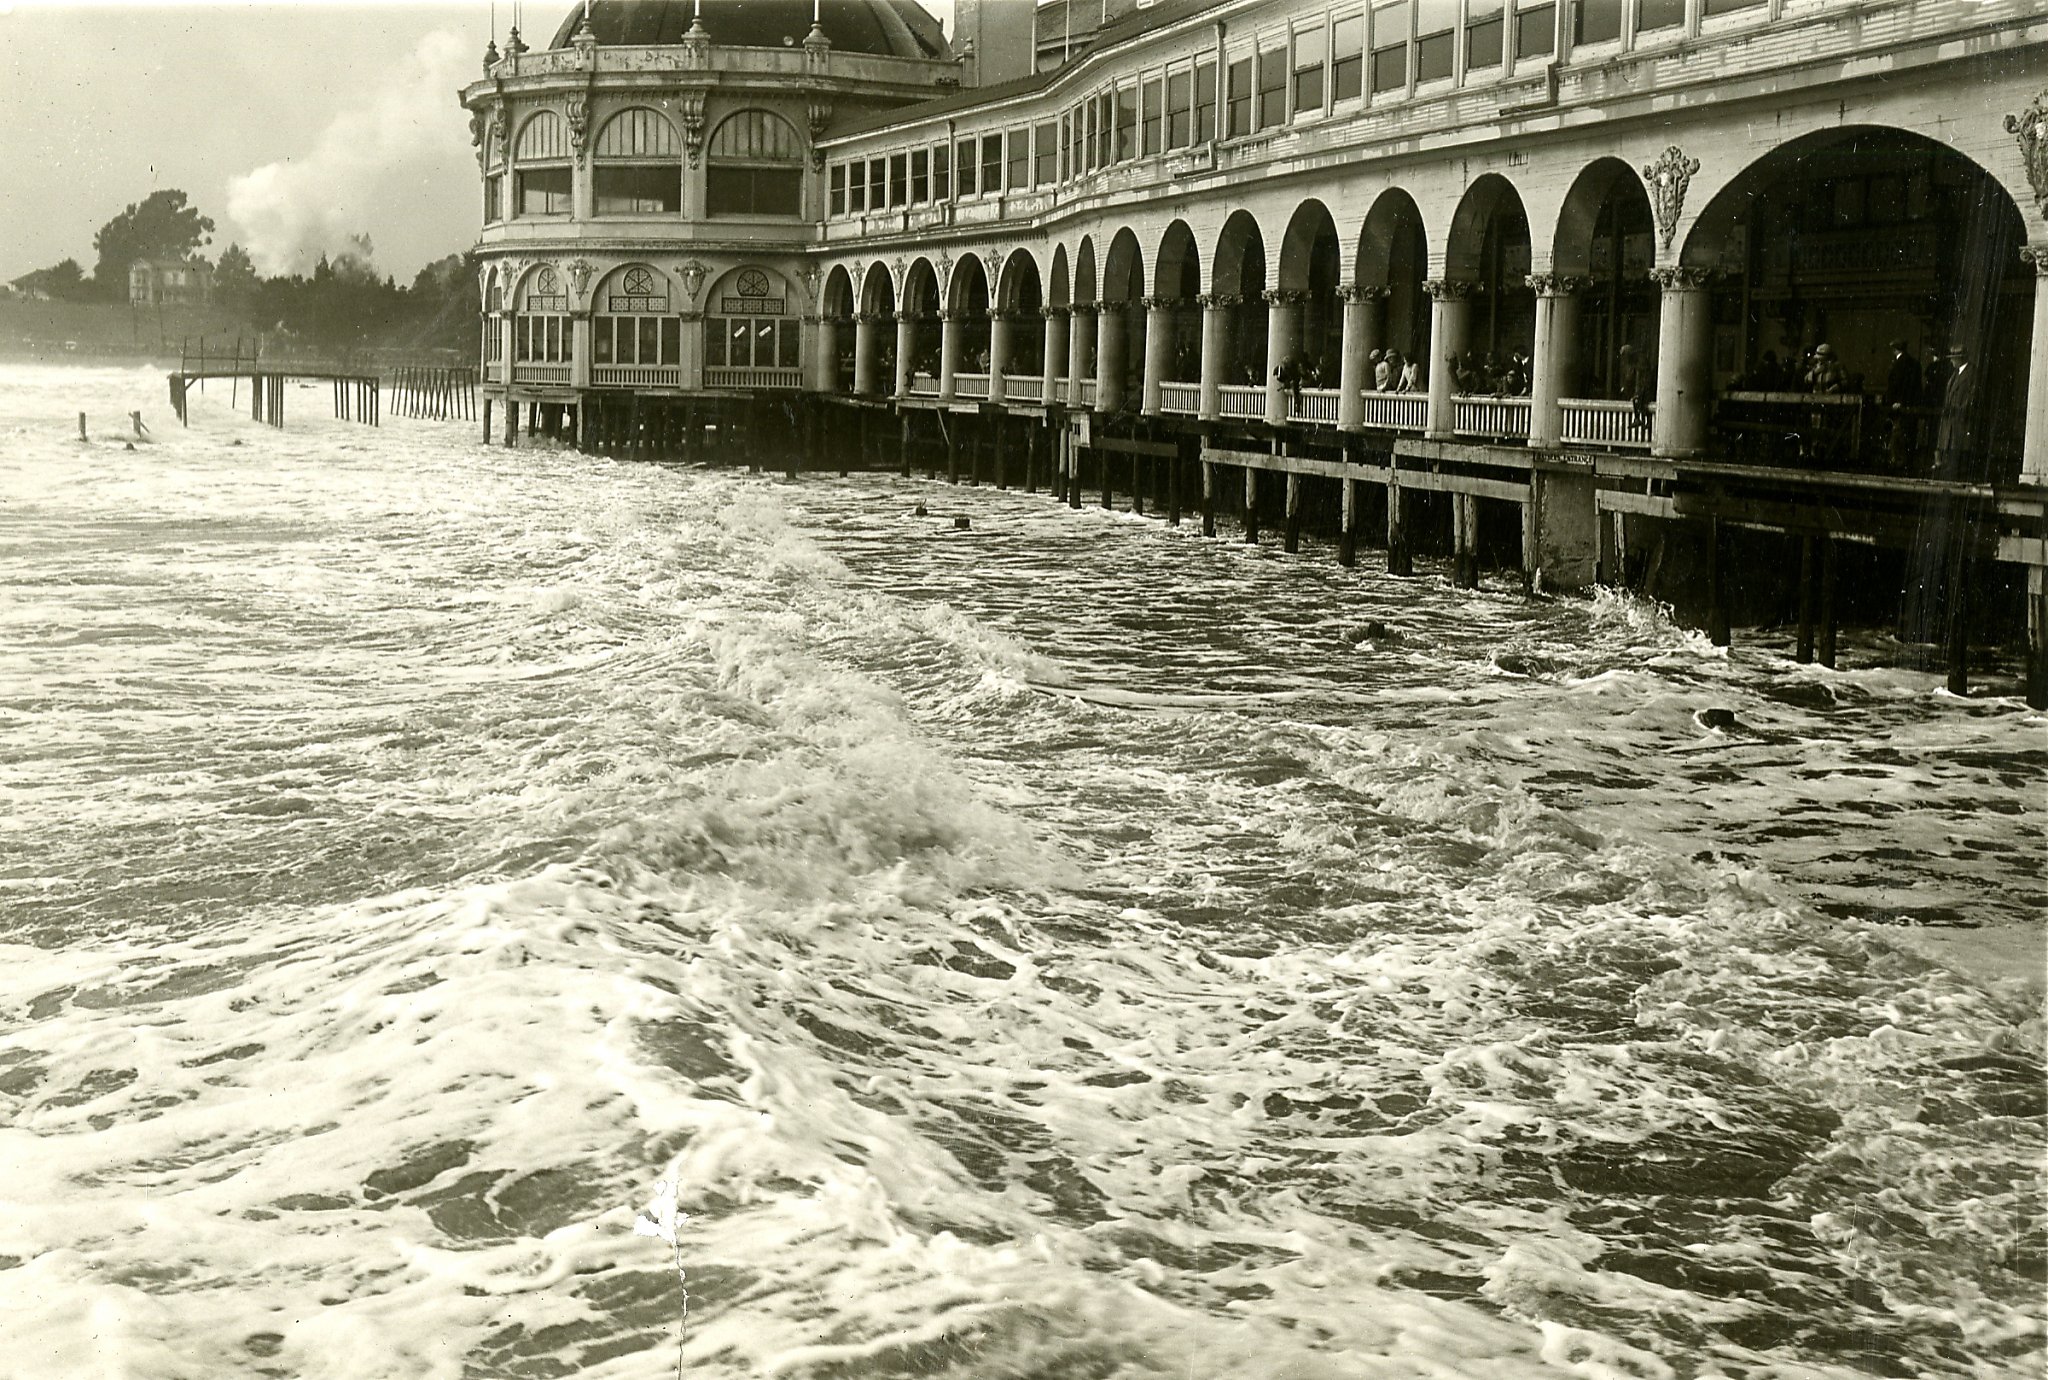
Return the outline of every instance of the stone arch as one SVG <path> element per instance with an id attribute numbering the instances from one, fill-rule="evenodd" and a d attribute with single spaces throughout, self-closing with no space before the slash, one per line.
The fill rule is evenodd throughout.
<path id="1" fill-rule="evenodd" d="M 1502 392 L 1511 373 L 1527 388 L 1529 371 L 1526 362 L 1516 370 L 1512 361 L 1519 355 L 1525 362 L 1533 349 L 1536 303 L 1529 281 L 1533 245 L 1527 215 L 1518 192 L 1506 178 L 1489 172 L 1474 180 L 1461 199 L 1446 242 L 1444 275 L 1448 286 L 1467 293 L 1463 335 L 1436 343 L 1437 354 L 1458 354 L 1461 363 L 1451 367 L 1448 359 L 1433 361 L 1433 366 L 1458 369 L 1457 390 L 1463 392 Z"/>
<path id="2" fill-rule="evenodd" d="M 894 279 L 887 265 L 878 259 L 870 265 L 862 276 L 860 294 L 860 309 L 863 314 L 875 316 L 892 317 L 896 314 L 897 293 Z"/>
<path id="3" fill-rule="evenodd" d="M 1046 303 L 1039 267 L 1031 252 L 1021 248 L 1011 252 L 1002 265 L 996 299 L 1004 310 L 1035 311 Z"/>
<path id="4" fill-rule="evenodd" d="M 991 288 L 988 272 L 982 256 L 967 252 L 952 266 L 946 284 L 946 309 L 949 314 L 966 313 L 979 313 L 985 317 L 991 300 Z"/>
<path id="5" fill-rule="evenodd" d="M 1009 358 L 1000 362 L 1005 374 L 1036 374 L 1042 364 L 1045 336 L 1043 309 L 1046 304 L 1045 292 L 1036 260 L 1030 251 L 1020 248 L 1012 251 L 1002 263 L 997 284 L 997 301 L 1001 311 L 1009 316 Z"/>
<path id="6" fill-rule="evenodd" d="M 854 312 L 854 288 L 852 275 L 845 265 L 835 265 L 828 273 L 824 283 L 820 300 L 821 314 L 840 320 L 848 319 Z"/>
<path id="7" fill-rule="evenodd" d="M 1066 248 L 1063 244 L 1055 247 L 1050 271 L 1048 287 L 1048 304 L 1054 306 L 1065 307 L 1071 304 L 1070 273 Z"/>
<path id="8" fill-rule="evenodd" d="M 940 372 L 942 331 L 938 321 L 942 298 L 936 269 L 930 260 L 921 256 L 911 262 L 904 275 L 899 307 L 899 322 L 904 323 L 898 337 L 905 342 L 906 359 L 900 362 L 912 375 L 921 373 L 936 377 Z"/>
<path id="9" fill-rule="evenodd" d="M 939 287 L 936 270 L 930 260 L 921 256 L 911 262 L 904 274 L 901 287 L 899 313 L 935 317 L 940 309 Z"/>
<path id="10" fill-rule="evenodd" d="M 1262 293 L 1266 285 L 1266 256 L 1264 243 L 1257 220 L 1247 211 L 1240 209 L 1232 212 L 1219 233 L 1216 248 L 1212 257 L 1211 291 L 1216 293 L 1239 294 L 1248 298 Z"/>
<path id="11" fill-rule="evenodd" d="M 1561 204 L 1551 246 L 1551 264 L 1556 281 L 1573 289 L 1568 319 L 1572 325 L 1558 379 L 1563 396 L 1613 397 L 1622 384 L 1623 346 L 1630 347 L 1638 359 L 1649 360 L 1654 354 L 1659 316 L 1658 294 L 1648 274 L 1655 261 L 1654 227 L 1648 194 L 1636 169 L 1616 157 L 1603 157 L 1587 165 L 1576 177 Z"/>
<path id="12" fill-rule="evenodd" d="M 1328 290 L 1333 291 L 1341 271 L 1341 254 L 1334 218 L 1321 200 L 1308 198 L 1296 207 L 1284 233 L 1280 252 L 1276 287 L 1284 291 L 1309 291 L 1327 277 Z M 1327 275 L 1323 271 L 1322 258 L 1328 258 Z"/>
<path id="13" fill-rule="evenodd" d="M 1091 305 L 1097 300 L 1098 295 L 1095 266 L 1095 250 L 1091 236 L 1083 236 L 1076 255 L 1073 284 L 1073 301 L 1078 304 Z"/>
<path id="14" fill-rule="evenodd" d="M 591 147 L 594 159 L 616 159 L 639 160 L 681 158 L 682 148 L 680 137 L 673 122 L 660 110 L 647 106 L 630 106 L 615 112 L 606 119 Z"/>
<path id="15" fill-rule="evenodd" d="M 1650 222 L 1650 199 L 1636 170 L 1617 157 L 1599 157 L 1580 171 L 1561 204 L 1552 240 L 1551 259 L 1554 272 L 1575 277 L 1586 277 L 1592 270 L 1596 225 L 1604 219 L 1613 219 L 1617 208 L 1627 211 L 1622 219 L 1631 226 L 1639 220 L 1646 228 Z M 1640 266 L 1645 273 L 1651 265 L 1646 261 Z"/>
<path id="16" fill-rule="evenodd" d="M 1155 257 L 1153 295 L 1170 303 L 1167 319 L 1173 332 L 1168 351 L 1167 379 L 1180 382 L 1200 381 L 1201 309 L 1198 302 L 1202 289 L 1200 251 L 1192 230 L 1184 220 L 1175 219 L 1163 232 Z"/>
<path id="17" fill-rule="evenodd" d="M 1119 229 L 1112 240 L 1103 265 L 1100 297 L 1106 302 L 1130 303 L 1141 300 L 1146 293 L 1142 249 L 1135 233 L 1127 226 Z"/>
<path id="18" fill-rule="evenodd" d="M 1513 235 L 1518 224 L 1523 275 L 1527 273 L 1529 233 L 1527 218 L 1519 193 L 1506 178 L 1493 172 L 1481 175 L 1468 187 L 1454 215 L 1445 248 L 1445 277 L 1470 281 L 1484 281 L 1482 270 L 1495 267 L 1484 262 L 1490 235 Z"/>
<path id="19" fill-rule="evenodd" d="M 1412 271 L 1416 280 L 1427 276 L 1427 236 L 1425 220 L 1411 195 L 1402 188 L 1388 188 L 1376 198 L 1361 226 L 1353 267 L 1354 281 L 1362 286 L 1392 287 Z"/>
<path id="20" fill-rule="evenodd" d="M 543 109 L 531 113 L 520 125 L 513 144 L 515 161 L 522 163 L 566 160 L 571 156 L 567 124 L 554 110 Z"/>

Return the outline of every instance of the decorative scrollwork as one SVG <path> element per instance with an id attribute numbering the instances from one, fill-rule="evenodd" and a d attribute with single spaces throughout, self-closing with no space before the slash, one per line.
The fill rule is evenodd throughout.
<path id="1" fill-rule="evenodd" d="M 1681 265 L 1654 268 L 1649 271 L 1649 276 L 1663 291 L 1696 291 L 1707 287 L 1713 279 L 1714 272 L 1711 268 Z"/>
<path id="2" fill-rule="evenodd" d="M 2005 130 L 2014 135 L 2038 205 L 2044 215 L 2048 215 L 2048 90 L 2038 95 L 2027 109 L 2017 114 L 2006 114 L 2004 121 Z"/>
<path id="3" fill-rule="evenodd" d="M 1431 299 L 1439 301 L 1464 301 L 1478 294 L 1478 284 L 1470 280 L 1462 279 L 1440 278 L 1424 280 L 1423 287 Z"/>
<path id="4" fill-rule="evenodd" d="M 1670 145 L 1660 154 L 1656 161 L 1643 167 L 1642 174 L 1648 183 L 1661 246 L 1668 252 L 1675 236 L 1691 177 L 1700 171 L 1700 160 L 1687 157 L 1677 145 Z"/>

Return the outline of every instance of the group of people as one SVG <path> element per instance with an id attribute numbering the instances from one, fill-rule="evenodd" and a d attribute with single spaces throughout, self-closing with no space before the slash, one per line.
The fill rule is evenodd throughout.
<path id="1" fill-rule="evenodd" d="M 1775 350 L 1766 350 L 1757 364 L 1735 381 L 1735 389 L 1746 391 L 1860 396 L 1868 392 L 1864 373 L 1846 371 L 1831 344 L 1821 341 L 1800 358 L 1781 361 Z M 1881 400 L 1886 407 L 1940 406 L 1957 365 L 1967 354 L 1959 347 L 1929 347 L 1923 364 L 1903 338 L 1889 341 L 1890 356 Z"/>
<path id="2" fill-rule="evenodd" d="M 1397 349 L 1372 350 L 1368 357 L 1374 391 L 1411 394 L 1425 387 L 1419 360 L 1412 355 L 1404 356 Z"/>
<path id="3" fill-rule="evenodd" d="M 1503 364 L 1493 352 L 1482 355 L 1477 350 L 1468 350 L 1461 359 L 1454 353 L 1445 360 L 1453 371 L 1457 391 L 1462 394 L 1508 397 L 1528 396 L 1531 392 L 1533 371 L 1531 357 L 1518 347 Z"/>

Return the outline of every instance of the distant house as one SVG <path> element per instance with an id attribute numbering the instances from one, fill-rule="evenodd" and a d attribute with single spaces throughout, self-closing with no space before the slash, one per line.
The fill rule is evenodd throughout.
<path id="1" fill-rule="evenodd" d="M 134 306 L 187 305 L 202 304 L 208 300 L 212 286 L 212 268 L 202 261 L 185 261 L 161 259 L 142 259 L 132 263 L 130 274 L 130 301 Z"/>

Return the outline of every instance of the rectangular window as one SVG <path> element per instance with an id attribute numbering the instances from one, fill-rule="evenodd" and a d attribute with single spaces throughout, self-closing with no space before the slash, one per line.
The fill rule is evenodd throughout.
<path id="1" fill-rule="evenodd" d="M 1057 180 L 1058 150 L 1057 123 L 1047 122 L 1036 126 L 1034 155 L 1035 161 L 1033 187 L 1053 185 Z"/>
<path id="2" fill-rule="evenodd" d="M 1058 123 L 1058 179 L 1063 182 L 1072 177 L 1071 142 L 1071 113 L 1062 113 Z"/>
<path id="3" fill-rule="evenodd" d="M 876 158 L 868 161 L 869 210 L 879 211 L 886 208 L 886 159 Z"/>
<path id="4" fill-rule="evenodd" d="M 913 150 L 910 156 L 910 193 L 913 204 L 926 204 L 931 198 L 929 167 L 930 158 L 928 149 Z"/>
<path id="5" fill-rule="evenodd" d="M 593 170 L 594 210 L 598 216 L 676 214 L 681 211 L 681 185 L 680 168 L 671 164 L 651 166 L 607 166 L 600 163 Z"/>
<path id="6" fill-rule="evenodd" d="M 483 219 L 486 224 L 499 220 L 499 204 L 502 178 L 495 174 L 485 178 L 483 186 Z"/>
<path id="7" fill-rule="evenodd" d="M 1177 149 L 1188 146 L 1192 141 L 1192 73 L 1186 69 L 1170 73 L 1166 85 L 1166 148 Z"/>
<path id="8" fill-rule="evenodd" d="M 1409 32 L 1409 12 L 1406 0 L 1399 3 L 1375 8 L 1373 12 L 1372 89 L 1375 93 L 1405 88 L 1407 84 L 1407 59 Z"/>
<path id="9" fill-rule="evenodd" d="M 1622 0 L 1574 0 L 1573 44 L 1593 44 L 1618 40 L 1621 30 Z"/>
<path id="10" fill-rule="evenodd" d="M 1684 0 L 1639 0 L 1638 19 L 1638 29 L 1647 31 L 1678 26 L 1684 22 Z"/>
<path id="11" fill-rule="evenodd" d="M 1081 142 L 1079 157 L 1081 171 L 1092 171 L 1095 166 L 1095 126 L 1096 104 L 1092 98 L 1084 106 L 1079 119 L 1079 131 Z"/>
<path id="12" fill-rule="evenodd" d="M 865 163 L 856 162 L 848 166 L 848 208 L 851 213 L 863 213 L 866 209 Z"/>
<path id="13" fill-rule="evenodd" d="M 1458 0 L 1416 0 L 1416 81 L 1421 82 L 1452 76 L 1454 51 L 1453 32 L 1457 22 Z"/>
<path id="14" fill-rule="evenodd" d="M 1142 89 L 1141 114 L 1141 155 L 1150 156 L 1160 153 L 1164 147 L 1164 83 L 1156 78 L 1145 83 Z"/>
<path id="15" fill-rule="evenodd" d="M 680 362 L 680 319 L 671 316 L 660 318 L 662 349 L 661 362 L 672 365 Z"/>
<path id="16" fill-rule="evenodd" d="M 908 160 L 906 154 L 897 154 L 889 158 L 890 205 L 900 207 L 908 204 Z"/>
<path id="17" fill-rule="evenodd" d="M 721 318 L 708 318 L 705 322 L 705 346 L 706 364 L 719 367 L 726 366 L 728 361 L 726 344 L 728 334 L 726 321 Z"/>
<path id="18" fill-rule="evenodd" d="M 844 164 L 834 164 L 830 171 L 830 186 L 829 195 L 830 214 L 837 216 L 846 214 L 847 208 L 847 195 L 846 168 Z"/>
<path id="19" fill-rule="evenodd" d="M 563 167 L 525 170 L 517 173 L 518 214 L 522 216 L 565 215 L 570 213 L 571 183 L 570 169 Z"/>
<path id="20" fill-rule="evenodd" d="M 977 154 L 975 140 L 967 139 L 959 142 L 957 150 L 958 192 L 961 197 L 972 196 L 977 193 Z"/>
<path id="21" fill-rule="evenodd" d="M 1499 66 L 1503 57 L 1503 35 L 1504 29 L 1503 0 L 1468 0 L 1466 28 L 1466 64 L 1468 71 Z"/>
<path id="22" fill-rule="evenodd" d="M 1136 157 L 1138 150 L 1138 112 L 1139 92 L 1136 86 L 1125 86 L 1117 91 L 1116 143 L 1115 154 L 1116 161 L 1127 161 Z"/>
<path id="23" fill-rule="evenodd" d="M 1294 70 L 1292 112 L 1297 115 L 1305 113 L 1320 113 L 1324 104 L 1325 72 L 1325 35 L 1321 27 L 1298 31 L 1294 36 Z"/>
<path id="24" fill-rule="evenodd" d="M 1351 14 L 1335 21 L 1333 34 L 1332 95 L 1335 102 L 1353 99 L 1362 95 L 1364 37 L 1364 19 L 1362 14 Z"/>
<path id="25" fill-rule="evenodd" d="M 776 360 L 779 367 L 787 369 L 800 367 L 801 336 L 793 322 L 784 320 L 773 323 L 777 331 L 777 343 Z"/>
<path id="26" fill-rule="evenodd" d="M 1112 90 L 1099 95 L 1097 125 L 1099 146 L 1096 156 L 1097 166 L 1108 167 L 1115 159 L 1116 93 Z"/>
<path id="27" fill-rule="evenodd" d="M 801 172 L 794 168 L 775 168 L 725 167 L 714 165 L 706 171 L 706 210 L 709 215 L 796 216 L 801 212 Z"/>
<path id="28" fill-rule="evenodd" d="M 1703 13 L 1707 16 L 1713 16 L 1735 12 L 1764 4 L 1767 0 L 1705 0 Z"/>
<path id="29" fill-rule="evenodd" d="M 1206 143 L 1216 138 L 1217 66 L 1212 62 L 1205 62 L 1197 66 L 1195 74 L 1195 121 L 1194 138 L 1197 143 Z"/>
<path id="30" fill-rule="evenodd" d="M 933 199 L 942 202 L 948 200 L 950 195 L 950 151 L 947 145 L 940 145 L 932 151 L 933 165 Z"/>
<path id="31" fill-rule="evenodd" d="M 1013 191 L 1023 190 L 1031 186 L 1030 173 L 1029 128 L 1016 128 L 1007 132 L 1007 153 L 1006 186 Z"/>
<path id="32" fill-rule="evenodd" d="M 1231 62 L 1228 69 L 1227 120 L 1227 137 L 1239 137 L 1250 133 L 1252 126 L 1253 98 L 1253 59 L 1246 58 Z"/>
<path id="33" fill-rule="evenodd" d="M 1516 33 L 1515 53 L 1518 60 L 1550 55 L 1553 51 L 1555 42 L 1556 10 L 1554 2 L 1529 6 L 1518 5 L 1515 16 Z"/>
<path id="34" fill-rule="evenodd" d="M 1285 102 L 1287 82 L 1287 51 L 1284 44 L 1261 50 L 1258 56 L 1258 128 L 1267 129 L 1283 124 L 1286 118 Z"/>
<path id="35" fill-rule="evenodd" d="M 983 194 L 993 194 L 1002 191 L 1003 160 L 1002 135 L 992 134 L 981 138 L 981 155 L 980 178 Z"/>

